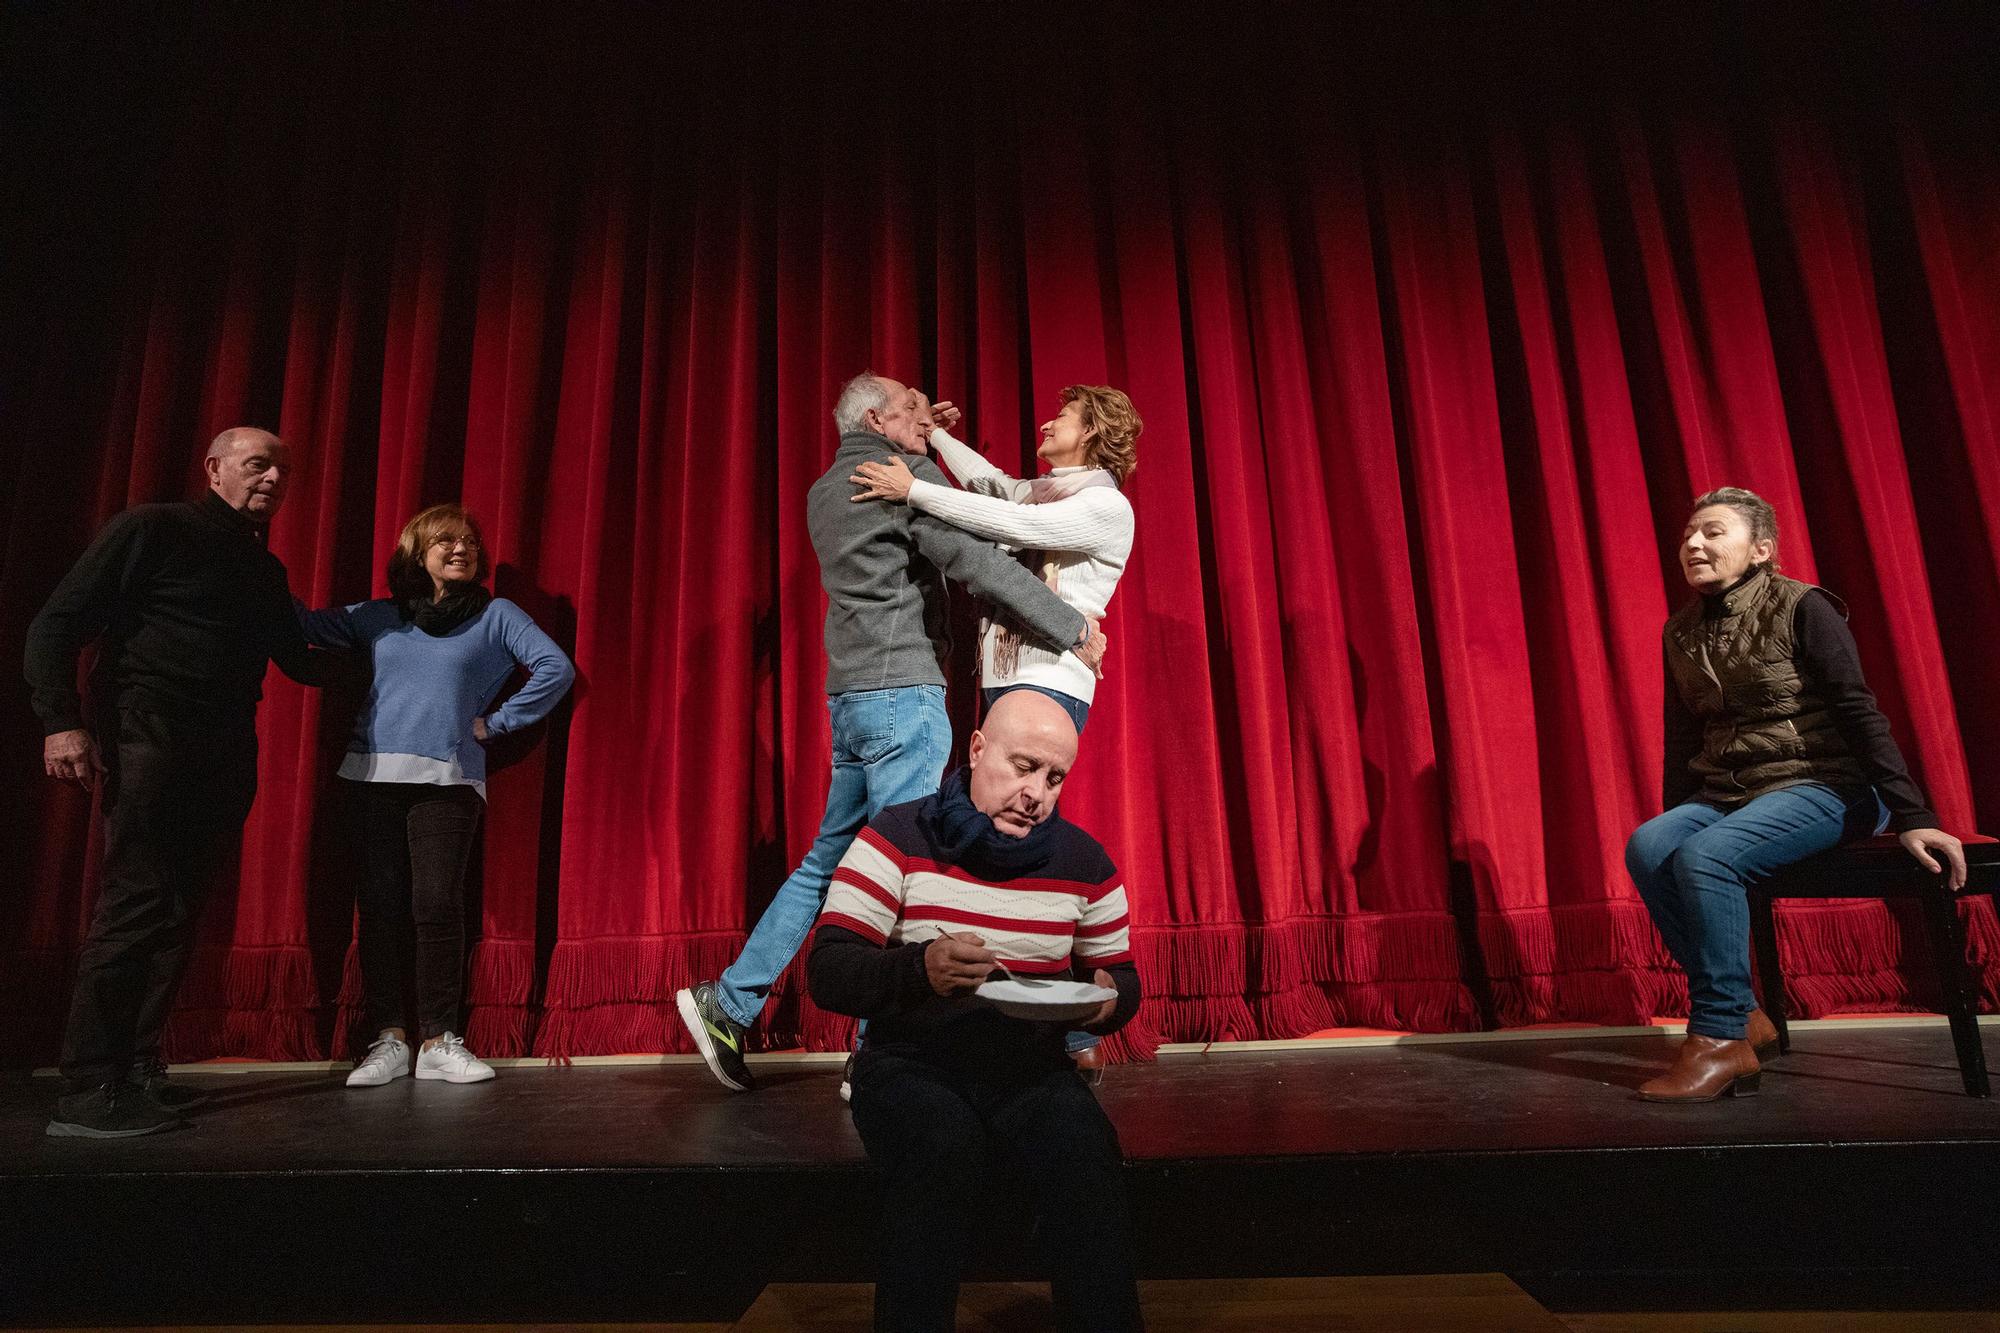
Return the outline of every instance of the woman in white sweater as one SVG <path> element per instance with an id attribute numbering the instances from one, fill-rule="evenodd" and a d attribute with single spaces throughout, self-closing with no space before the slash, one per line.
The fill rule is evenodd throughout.
<path id="1" fill-rule="evenodd" d="M 1120 488 L 1136 466 L 1135 443 L 1143 424 L 1125 393 L 1107 386 L 1072 386 L 1063 390 L 1061 412 L 1041 426 L 1037 455 L 1051 470 L 1028 481 L 1008 475 L 947 431 L 961 415 L 948 401 L 935 405 L 930 442 L 965 490 L 917 480 L 900 460 L 862 463 L 852 479 L 861 489 L 853 499 L 901 502 L 1019 552 L 1060 597 L 1094 622 L 1102 619 L 1131 551 L 1135 528 L 1134 511 Z M 1007 690 L 1026 688 L 1047 694 L 1065 707 L 1081 732 L 1094 694 L 1096 675 L 1074 655 L 1046 650 L 1002 619 L 988 618 L 981 632 L 981 679 L 986 706 Z"/>

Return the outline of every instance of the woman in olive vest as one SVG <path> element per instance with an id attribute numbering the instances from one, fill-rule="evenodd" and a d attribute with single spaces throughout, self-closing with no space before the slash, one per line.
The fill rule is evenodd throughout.
<path id="1" fill-rule="evenodd" d="M 1699 596 L 1665 623 L 1665 813 L 1643 824 L 1629 839 L 1625 858 L 1632 878 L 1670 952 L 1687 974 L 1690 997 L 1688 1035 L 1670 1072 L 1641 1086 L 1640 1096 L 1653 1101 L 1704 1101 L 1756 1092 L 1760 1055 L 1774 1048 L 1777 1034 L 1752 994 L 1746 885 L 1808 856 L 1892 828 L 1912 855 L 1930 871 L 1946 860 L 1954 888 L 1963 887 L 1965 871 L 1960 842 L 1940 830 L 1866 684 L 1841 602 L 1823 590 L 1784 576 L 1778 571 L 1776 514 L 1768 503 L 1748 490 L 1723 487 L 1698 498 L 1678 550 L 1680 569 Z"/>

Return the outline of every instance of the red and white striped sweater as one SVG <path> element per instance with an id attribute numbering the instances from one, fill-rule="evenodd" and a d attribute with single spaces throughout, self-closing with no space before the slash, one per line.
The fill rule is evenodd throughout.
<path id="1" fill-rule="evenodd" d="M 861 831 L 837 869 L 819 921 L 842 926 L 882 946 L 925 943 L 943 933 L 969 931 L 981 936 L 1011 972 L 1046 976 L 1068 971 L 1073 959 L 1082 972 L 1131 961 L 1125 887 L 1107 858 L 1058 857 L 1048 871 L 1069 871 L 1001 882 L 985 882 L 960 867 L 940 862 L 921 836 L 899 837 L 900 833 L 916 834 L 915 819 L 884 819 Z"/>
<path id="2" fill-rule="evenodd" d="M 1089 1030 L 1107 1034 L 1127 1022 L 1140 1003 L 1140 983 L 1132 958 L 1125 886 L 1109 856 L 1091 835 L 1059 818 L 1044 829 L 1048 852 L 1029 875 L 985 878 L 956 863 L 932 835 L 935 797 L 885 809 L 854 841 L 835 872 L 807 969 L 811 994 L 822 1007 L 870 1019 L 869 1045 L 945 1054 L 954 1049 L 991 1062 L 1009 1048 L 1031 1059 L 1064 1060 L 1059 1027 L 1022 1023 L 965 996 L 940 997 L 929 987 L 923 947 L 944 933 L 975 933 L 1015 974 L 1090 978 L 1101 968 L 1121 995 L 1111 1020 Z"/>

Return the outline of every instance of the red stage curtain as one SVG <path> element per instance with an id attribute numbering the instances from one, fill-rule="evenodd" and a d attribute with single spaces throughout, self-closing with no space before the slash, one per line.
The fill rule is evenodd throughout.
<path id="1" fill-rule="evenodd" d="M 724 965 L 815 829 L 827 778 L 820 593 L 801 500 L 832 455 L 831 398 L 867 365 L 964 404 L 970 436 L 1018 471 L 1065 383 L 1114 382 L 1141 408 L 1137 550 L 1108 620 L 1114 649 L 1065 812 L 1105 840 L 1127 876 L 1150 1003 L 1123 1042 L 1290 1036 L 1341 1023 L 1434 1031 L 1565 1019 L 1625 1023 L 1680 1011 L 1686 996 L 1622 870 L 1622 840 L 1659 800 L 1660 623 L 1685 592 L 1665 554 L 1698 490 L 1748 484 L 1779 506 L 1785 568 L 1846 598 L 1873 685 L 1948 828 L 2000 819 L 2000 670 L 1987 643 L 2000 603 L 2000 139 L 1949 14 L 1856 9 L 1821 14 L 1578 12 L 1530 31 L 1455 9 L 1267 10 L 1255 24 L 1111 8 L 1034 25 L 979 7 L 718 18 L 606 9 L 566 17 L 320 10 L 9 15 L 25 116 L 7 174 L 29 183 L 10 253 L 0 651 L 16 663 L 25 625 L 99 523 L 130 503 L 192 494 L 205 439 L 235 422 L 271 423 L 299 448 L 303 472 L 272 539 L 309 602 L 379 595 L 386 550 L 417 507 L 461 495 L 485 520 L 497 582 L 574 653 L 580 684 L 549 725 L 499 747 L 476 891 L 468 1037 L 485 1054 L 685 1050 L 671 993 Z M 331 777 L 356 697 L 272 678 L 262 716 L 261 786 L 235 886 L 222 886 L 169 1038 L 175 1056 L 321 1057 L 353 1036 L 352 841 Z M 12 667 L 1 686 L 0 1050 L 48 1059 L 96 876 L 87 800 L 40 778 L 37 730 Z M 1923 1006 L 1895 913 L 1860 902 L 1787 912 L 1782 927 L 1796 1003 L 1806 1014 Z M 803 1001 L 794 982 L 768 1019 L 770 1041 L 836 1045 L 847 1027 Z M 2000 985 L 2000 932 L 1985 901 L 1968 905 L 1990 999 Z M 969 721 L 970 643 L 954 665 L 953 715 Z"/>

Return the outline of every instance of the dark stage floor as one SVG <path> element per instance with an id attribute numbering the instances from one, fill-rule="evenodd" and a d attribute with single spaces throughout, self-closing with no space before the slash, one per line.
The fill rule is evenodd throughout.
<path id="1" fill-rule="evenodd" d="M 1794 1053 L 1770 1066 L 1759 1097 L 1702 1108 L 1639 1103 L 1631 1088 L 1667 1063 L 1673 1039 L 1573 1033 L 1376 1047 L 1170 1055 L 1151 1066 L 1113 1069 L 1101 1093 L 1125 1144 L 1145 1274 L 1161 1277 L 1506 1271 L 1553 1308 L 1657 1307 L 1696 1268 L 1707 1275 L 1692 1304 L 1984 1306 L 1995 1303 L 2000 1104 L 1963 1095 L 1943 1021 L 1912 1026 L 1796 1030 Z M 45 1138 L 55 1080 L 17 1076 L 0 1084 L 0 1315 L 19 1321 L 728 1317 L 767 1281 L 866 1280 L 875 1192 L 828 1063 L 760 1065 L 758 1094 L 728 1095 L 693 1064 L 506 1069 L 487 1086 L 400 1083 L 351 1093 L 336 1074 L 259 1071 L 185 1075 L 213 1093 L 187 1130 L 117 1143 Z M 995 1210 L 984 1276 L 1019 1276 L 1033 1268 L 1022 1217 Z M 432 1282 L 440 1253 L 471 1280 L 457 1285 Z"/>

